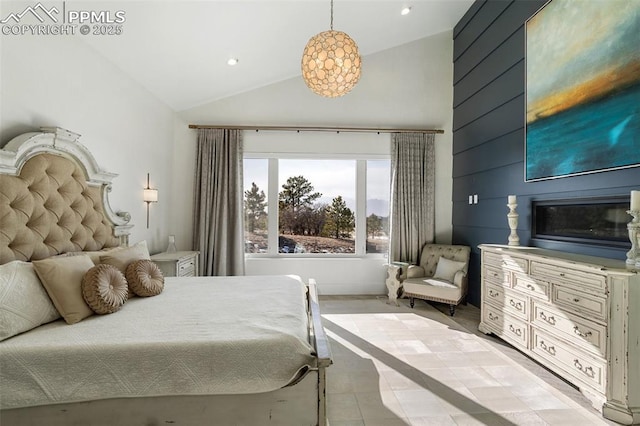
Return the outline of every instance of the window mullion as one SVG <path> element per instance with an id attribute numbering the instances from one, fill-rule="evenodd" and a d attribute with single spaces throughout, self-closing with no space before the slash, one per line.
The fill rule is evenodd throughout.
<path id="1" fill-rule="evenodd" d="M 278 219 L 279 215 L 278 208 L 278 159 L 274 158 L 269 158 L 268 173 L 268 203 L 269 207 L 268 222 L 268 253 L 272 255 L 277 255 L 279 246 L 278 241 L 279 232 L 278 227 Z"/>
<path id="2" fill-rule="evenodd" d="M 367 166 L 366 160 L 356 160 L 356 212 L 355 210 L 356 221 L 355 253 L 359 256 L 362 256 L 366 254 L 366 201 L 367 196 L 366 191 L 367 174 L 366 164 Z"/>

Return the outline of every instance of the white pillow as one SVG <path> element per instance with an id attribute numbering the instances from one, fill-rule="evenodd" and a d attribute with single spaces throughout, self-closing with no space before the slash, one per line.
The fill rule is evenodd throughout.
<path id="1" fill-rule="evenodd" d="M 0 341 L 60 318 L 59 314 L 37 276 L 31 263 L 19 261 L 13 261 L 0 266 Z"/>
<path id="2" fill-rule="evenodd" d="M 465 262 L 455 261 L 442 257 L 440 257 L 438 261 L 435 273 L 433 277 L 435 279 L 442 279 L 453 283 L 455 276 L 457 272 L 462 270 L 465 266 Z"/>
<path id="3" fill-rule="evenodd" d="M 54 305 L 68 324 L 74 324 L 94 314 L 94 313 L 86 303 L 82 295 L 82 280 L 87 271 L 95 266 L 88 255 L 82 256 L 74 256 L 58 258 L 49 258 L 33 261 L 34 268 L 43 286 Z"/>
<path id="4" fill-rule="evenodd" d="M 110 251 L 100 256 L 100 263 L 113 265 L 124 274 L 126 273 L 126 269 L 128 265 L 137 260 L 143 259 L 144 260 L 151 260 L 146 241 L 143 240 L 130 247 L 125 247 Z"/>

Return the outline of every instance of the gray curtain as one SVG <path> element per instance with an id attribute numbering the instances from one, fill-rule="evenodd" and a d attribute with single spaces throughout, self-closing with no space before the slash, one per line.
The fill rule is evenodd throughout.
<path id="1" fill-rule="evenodd" d="M 242 131 L 223 129 L 199 129 L 198 133 L 195 178 L 193 230 L 194 240 L 193 249 L 200 251 L 200 266 L 201 274 L 206 276 L 215 275 L 244 275 L 244 248 L 242 152 Z"/>
<path id="2" fill-rule="evenodd" d="M 435 225 L 435 208 L 434 204 L 435 180 L 435 163 L 434 134 L 414 133 L 392 133 L 391 165 L 392 169 L 391 188 L 390 238 L 389 257 L 391 261 L 401 261 L 418 264 L 421 249 L 423 245 L 434 241 Z"/>

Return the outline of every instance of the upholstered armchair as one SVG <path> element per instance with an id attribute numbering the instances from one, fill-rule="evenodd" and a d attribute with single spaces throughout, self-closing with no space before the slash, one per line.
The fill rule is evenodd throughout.
<path id="1" fill-rule="evenodd" d="M 412 309 L 416 299 L 445 303 L 449 304 L 451 317 L 455 312 L 455 307 L 466 299 L 468 286 L 468 267 L 471 247 L 459 245 L 426 244 L 422 250 L 419 265 L 410 265 L 404 270 L 399 271 L 393 278 L 390 274 L 387 285 L 395 283 L 389 281 L 396 281 L 396 286 L 401 289 L 402 295 L 409 298 Z"/>

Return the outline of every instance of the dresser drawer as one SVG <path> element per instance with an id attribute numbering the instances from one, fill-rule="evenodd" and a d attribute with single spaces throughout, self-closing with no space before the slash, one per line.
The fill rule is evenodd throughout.
<path id="1" fill-rule="evenodd" d="M 529 276 L 517 274 L 514 275 L 513 289 L 524 293 L 533 296 L 541 298 L 545 300 L 549 300 L 550 292 L 550 284 L 547 282 L 533 279 Z"/>
<path id="2" fill-rule="evenodd" d="M 606 345 L 607 331 L 605 326 L 579 317 L 547 305 L 538 301 L 534 300 L 532 304 L 533 317 L 531 323 L 537 327 L 543 328 L 561 337 L 578 348 L 582 348 L 602 357 L 606 357 Z"/>
<path id="3" fill-rule="evenodd" d="M 536 261 L 531 261 L 531 275 L 535 277 L 554 282 L 563 283 L 567 283 L 570 285 L 576 286 L 581 289 L 585 289 L 591 291 L 595 291 L 596 294 L 605 294 L 607 287 L 606 277 L 605 276 L 557 266 L 542 262 Z"/>
<path id="4" fill-rule="evenodd" d="M 482 271 L 482 277 L 485 282 L 490 282 L 494 284 L 509 287 L 510 285 L 510 279 L 511 275 L 509 271 L 505 271 L 501 269 L 494 267 L 487 266 L 483 266 Z"/>
<path id="5" fill-rule="evenodd" d="M 559 285 L 553 285 L 552 298 L 552 302 L 563 307 L 568 311 L 580 314 L 593 316 L 594 319 L 605 321 L 607 317 L 607 299 L 585 293 L 571 287 L 566 287 Z"/>
<path id="6" fill-rule="evenodd" d="M 524 321 L 528 320 L 529 304 L 526 297 L 507 290 L 505 293 L 504 305 L 507 313 L 512 314 L 523 319 Z"/>
<path id="7" fill-rule="evenodd" d="M 484 301 L 492 304 L 499 309 L 503 309 L 510 314 L 521 318 L 527 320 L 529 311 L 527 299 L 522 296 L 501 286 L 497 286 L 492 284 L 486 284 L 484 288 Z"/>
<path id="8" fill-rule="evenodd" d="M 505 290 L 502 286 L 492 285 L 494 284 L 485 283 L 483 290 L 484 302 L 491 303 L 495 306 L 500 308 L 504 306 L 505 295 Z"/>
<path id="9" fill-rule="evenodd" d="M 583 383 L 603 393 L 606 385 L 605 381 L 606 361 L 594 358 L 585 353 L 572 349 L 569 345 L 534 327 L 532 330 L 532 351 L 552 363 L 551 368 L 558 367 L 568 374 L 568 380 L 574 383 L 578 382 Z"/>
<path id="10" fill-rule="evenodd" d="M 528 273 L 528 262 L 526 259 L 515 256 L 508 254 L 501 254 L 489 252 L 483 252 L 483 263 L 492 267 L 500 269 L 505 268 L 518 272 L 524 273 L 524 274 Z"/>
<path id="11" fill-rule="evenodd" d="M 528 327 L 526 323 L 495 308 L 490 305 L 485 304 L 482 309 L 482 321 L 498 336 L 508 341 L 516 346 L 520 346 L 524 348 L 528 348 Z"/>

